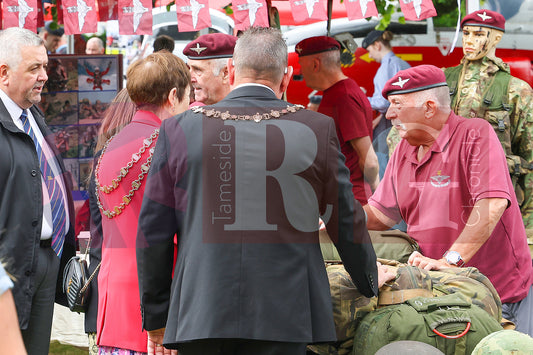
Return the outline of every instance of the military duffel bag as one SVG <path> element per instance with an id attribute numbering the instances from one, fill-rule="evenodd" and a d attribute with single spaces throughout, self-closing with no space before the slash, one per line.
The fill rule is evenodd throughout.
<path id="1" fill-rule="evenodd" d="M 382 347 L 395 341 L 410 340 L 426 343 L 437 348 L 448 355 L 465 355 L 471 353 L 479 341 L 489 334 L 503 329 L 499 323 L 490 315 L 458 293 L 436 297 L 415 297 L 401 304 L 388 306 L 376 310 L 366 315 L 357 328 L 354 338 L 352 355 L 373 355 Z"/>

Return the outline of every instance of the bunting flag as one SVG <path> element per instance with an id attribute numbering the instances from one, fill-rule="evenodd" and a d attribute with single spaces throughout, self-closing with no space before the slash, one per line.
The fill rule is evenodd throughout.
<path id="1" fill-rule="evenodd" d="M 37 24 L 36 22 L 37 28 L 41 28 L 42 27 L 45 25 L 44 19 L 43 4 L 42 0 L 37 0 L 37 7 L 38 11 L 37 16 Z"/>
<path id="2" fill-rule="evenodd" d="M 201 29 L 211 27 L 211 17 L 209 11 L 209 4 L 208 0 L 176 0 L 176 7 L 178 23 L 178 30 L 181 32 L 188 32 L 197 31 Z"/>
<path id="3" fill-rule="evenodd" d="M 152 0 L 118 0 L 118 9 L 119 31 L 119 35 L 131 35 L 152 34 Z"/>
<path id="4" fill-rule="evenodd" d="M 290 4 L 293 18 L 295 22 L 301 22 L 310 19 L 323 20 L 327 20 L 327 0 L 290 0 Z"/>
<path id="5" fill-rule="evenodd" d="M 99 21 L 119 20 L 118 19 L 118 7 L 117 0 L 98 0 L 98 13 Z"/>
<path id="6" fill-rule="evenodd" d="M 63 0 L 63 15 L 65 34 L 68 35 L 72 34 L 91 33 L 97 32 L 97 17 L 96 4 L 95 0 Z"/>
<path id="7" fill-rule="evenodd" d="M 235 29 L 243 31 L 252 26 L 259 27 L 269 27 L 269 17 L 268 8 L 265 0 L 236 0 L 232 1 L 235 23 Z"/>
<path id="8" fill-rule="evenodd" d="M 374 0 L 346 0 L 344 1 L 346 8 L 347 15 L 349 20 L 353 20 L 371 17 L 374 16 L 378 16 L 378 11 L 376 6 Z"/>
<path id="9" fill-rule="evenodd" d="M 63 11 L 64 11 L 63 4 L 63 0 L 56 0 L 57 14 L 57 23 L 60 24 L 64 24 Z"/>
<path id="10" fill-rule="evenodd" d="M 37 31 L 37 27 L 38 7 L 37 0 L 3 0 L 3 28 L 16 27 L 25 28 L 35 32 Z"/>
<path id="11" fill-rule="evenodd" d="M 400 6 L 406 20 L 413 21 L 418 21 L 433 17 L 437 15 L 436 11 L 433 5 L 432 0 L 400 0 Z"/>

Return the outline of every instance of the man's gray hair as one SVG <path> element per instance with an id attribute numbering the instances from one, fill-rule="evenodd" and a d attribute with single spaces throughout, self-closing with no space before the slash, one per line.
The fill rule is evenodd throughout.
<path id="1" fill-rule="evenodd" d="M 433 89 L 424 90 L 413 93 L 415 97 L 414 98 L 415 105 L 418 107 L 422 106 L 427 100 L 431 99 L 437 102 L 439 107 L 450 108 L 451 103 L 448 86 L 440 86 L 442 87 L 431 88 Z"/>
<path id="2" fill-rule="evenodd" d="M 237 41 L 234 51 L 233 60 L 237 76 L 243 74 L 255 79 L 264 79 L 276 83 L 281 82 L 288 64 L 288 57 L 287 46 L 279 30 L 274 28 L 252 27 L 242 34 Z"/>
<path id="3" fill-rule="evenodd" d="M 319 55 L 321 59 L 322 65 L 325 69 L 329 71 L 334 72 L 338 71 L 341 67 L 340 54 L 340 50 L 330 50 L 332 51 L 327 51 L 319 54 Z"/>
<path id="4" fill-rule="evenodd" d="M 228 60 L 227 58 L 214 58 L 216 59 L 211 59 L 212 61 L 211 67 L 214 76 L 219 76 L 220 72 L 227 66 Z"/>
<path id="5" fill-rule="evenodd" d="M 0 64 L 7 64 L 11 69 L 16 70 L 21 61 L 21 50 L 23 47 L 38 46 L 44 45 L 43 39 L 31 31 L 26 29 L 16 27 L 12 27 L 0 31 Z"/>

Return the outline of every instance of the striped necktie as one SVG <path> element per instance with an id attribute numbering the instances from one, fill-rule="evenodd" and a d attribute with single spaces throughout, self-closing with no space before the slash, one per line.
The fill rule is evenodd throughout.
<path id="1" fill-rule="evenodd" d="M 50 199 L 50 203 L 52 214 L 53 229 L 52 244 L 52 248 L 60 258 L 62 253 L 64 240 L 66 229 L 66 212 L 61 189 L 55 178 L 53 171 L 47 158 L 43 151 L 41 144 L 38 141 L 30 124 L 26 110 L 23 111 L 20 117 L 25 132 L 31 137 L 35 144 L 36 152 L 40 162 L 40 166 L 42 177 L 44 178 Z"/>

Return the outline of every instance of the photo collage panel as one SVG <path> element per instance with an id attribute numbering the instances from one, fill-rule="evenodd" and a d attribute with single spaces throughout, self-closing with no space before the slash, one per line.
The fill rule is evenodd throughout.
<path id="1" fill-rule="evenodd" d="M 88 56 L 58 55 L 50 55 L 47 72 L 48 78 L 43 91 L 40 107 L 44 114 L 46 121 L 54 136 L 56 146 L 65 162 L 66 168 L 72 173 L 74 190 L 73 195 L 75 200 L 85 200 L 88 196 L 86 192 L 97 141 L 99 128 L 107 108 L 122 86 L 122 60 L 119 55 Z"/>

